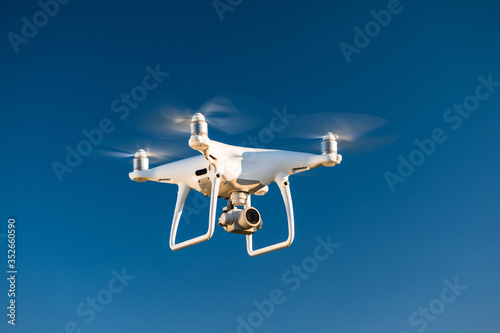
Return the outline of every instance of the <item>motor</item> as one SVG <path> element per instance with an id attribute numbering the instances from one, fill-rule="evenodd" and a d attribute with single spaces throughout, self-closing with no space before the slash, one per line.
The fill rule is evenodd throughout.
<path id="1" fill-rule="evenodd" d="M 189 140 L 189 145 L 190 147 L 203 153 L 208 148 L 210 141 L 208 137 L 208 125 L 206 121 L 204 116 L 200 113 L 196 113 L 191 120 L 190 128 L 191 132 L 191 136 Z"/>
<path id="2" fill-rule="evenodd" d="M 135 153 L 135 157 L 133 161 L 133 169 L 135 173 L 135 171 L 148 170 L 149 168 L 149 159 L 147 154 L 145 150 L 141 149 L 140 149 Z"/>

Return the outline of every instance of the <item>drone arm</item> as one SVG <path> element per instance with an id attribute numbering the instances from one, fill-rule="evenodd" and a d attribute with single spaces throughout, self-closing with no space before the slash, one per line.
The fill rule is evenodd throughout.
<path id="1" fill-rule="evenodd" d="M 189 240 L 184 241 L 180 243 L 176 244 L 176 236 L 179 223 L 182 213 L 185 201 L 190 190 L 189 186 L 184 183 L 179 183 L 178 197 L 177 199 L 171 231 L 170 238 L 170 248 L 175 251 L 181 249 L 206 241 L 210 239 L 214 233 L 216 216 L 216 210 L 221 176 L 214 167 L 214 171 L 212 177 L 212 187 L 209 218 L 209 224 L 207 233 Z"/>
<path id="2" fill-rule="evenodd" d="M 288 223 L 288 232 L 289 234 L 287 240 L 276 244 L 265 247 L 260 249 L 254 250 L 253 247 L 252 235 L 246 235 L 247 245 L 247 251 L 249 255 L 253 257 L 270 252 L 277 250 L 282 249 L 291 245 L 294 239 L 295 230 L 294 229 L 294 218 L 292 201 L 288 178 L 288 175 L 284 174 L 281 174 L 276 177 L 275 181 L 279 187 L 282 194 L 285 205 L 287 215 Z"/>

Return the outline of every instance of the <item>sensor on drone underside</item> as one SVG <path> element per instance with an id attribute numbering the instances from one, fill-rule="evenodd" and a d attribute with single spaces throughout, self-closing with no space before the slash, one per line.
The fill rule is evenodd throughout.
<path id="1" fill-rule="evenodd" d="M 227 232 L 246 235 L 250 235 L 262 228 L 262 221 L 261 216 L 258 210 L 248 205 L 248 194 L 244 192 L 233 192 L 228 200 L 228 206 L 223 209 L 223 213 L 219 219 L 219 226 L 222 226 Z M 245 206 L 241 209 L 236 206 Z"/>
<path id="2" fill-rule="evenodd" d="M 219 226 L 222 226 L 227 232 L 246 235 L 249 235 L 254 233 L 262 227 L 262 220 L 260 214 L 256 208 L 250 207 L 243 209 L 235 208 L 228 210 L 226 206 L 223 210 L 223 213 L 219 219 Z"/>

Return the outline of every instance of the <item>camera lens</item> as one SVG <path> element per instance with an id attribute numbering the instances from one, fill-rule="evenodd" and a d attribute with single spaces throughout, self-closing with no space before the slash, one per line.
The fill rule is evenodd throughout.
<path id="1" fill-rule="evenodd" d="M 254 225 L 260 221 L 260 215 L 259 213 L 256 209 L 252 208 L 251 208 L 246 211 L 246 216 L 245 214 L 246 219 L 250 224 Z"/>

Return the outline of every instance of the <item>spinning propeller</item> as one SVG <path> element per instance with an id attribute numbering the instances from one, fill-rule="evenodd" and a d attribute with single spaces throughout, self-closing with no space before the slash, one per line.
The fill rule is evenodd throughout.
<path id="1" fill-rule="evenodd" d="M 189 132 L 189 126 L 192 116 L 198 112 L 202 113 L 206 118 L 211 129 L 215 129 L 229 135 L 233 135 L 249 131 L 262 125 L 264 116 L 271 110 L 270 106 L 260 100 L 246 96 L 234 94 L 224 94 L 211 98 L 197 109 L 193 109 L 186 106 L 179 102 L 174 102 L 172 98 L 165 97 L 159 100 L 147 102 L 132 112 L 124 121 L 129 128 L 138 133 L 154 137 L 172 139 L 172 138 L 185 139 Z"/>
<path id="2" fill-rule="evenodd" d="M 324 138 L 326 133 L 333 133 L 335 139 L 338 143 L 341 150 L 356 151 L 369 151 L 381 148 L 390 144 L 396 140 L 398 135 L 392 131 L 387 120 L 382 118 L 365 114 L 351 113 L 315 113 L 311 114 L 297 115 L 283 131 L 278 135 L 283 139 L 289 142 L 284 145 L 289 145 L 298 149 L 309 151 L 318 151 L 318 141 Z"/>
<path id="3" fill-rule="evenodd" d="M 142 137 L 127 138 L 114 138 L 106 140 L 102 143 L 105 148 L 97 149 L 97 153 L 104 156 L 119 159 L 129 159 L 130 163 L 138 150 L 141 149 L 145 151 L 152 164 L 173 160 L 179 158 L 191 156 L 196 154 L 183 141 L 177 140 L 166 140 Z"/>

